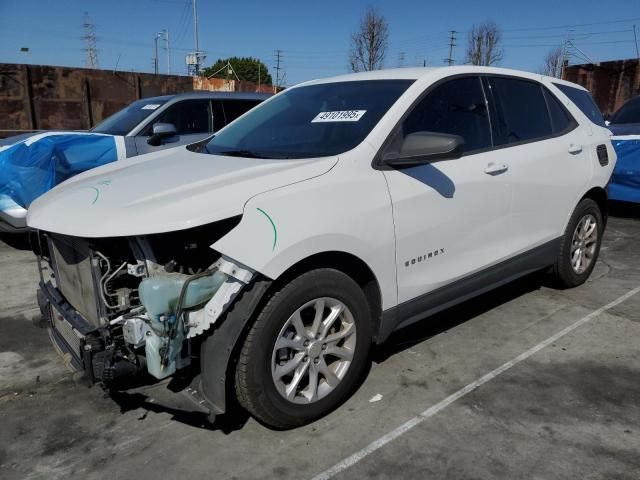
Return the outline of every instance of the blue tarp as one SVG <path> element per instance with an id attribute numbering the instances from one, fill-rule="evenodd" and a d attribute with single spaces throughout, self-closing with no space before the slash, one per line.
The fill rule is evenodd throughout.
<path id="1" fill-rule="evenodd" d="M 612 142 L 618 157 L 616 166 L 611 181 L 609 189 L 609 199 L 628 202 L 640 203 L 640 135 L 635 136 L 613 137 Z"/>
<path id="2" fill-rule="evenodd" d="M 32 201 L 66 179 L 84 171 L 118 160 L 117 137 L 99 134 L 63 132 L 51 132 L 20 139 L 14 144 L 0 147 L 0 209 L 4 210 L 17 205 L 27 208 Z M 125 154 L 122 147 L 121 155 Z"/>

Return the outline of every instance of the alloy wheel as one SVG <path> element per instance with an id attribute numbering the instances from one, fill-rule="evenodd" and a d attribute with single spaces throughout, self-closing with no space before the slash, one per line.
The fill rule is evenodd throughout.
<path id="1" fill-rule="evenodd" d="M 301 306 L 288 318 L 277 337 L 272 354 L 272 377 L 277 390 L 283 397 L 292 402 L 302 404 L 313 403 L 325 397 L 337 387 L 345 376 L 354 356 L 356 344 L 356 326 L 352 313 L 344 303 L 334 298 L 322 297 L 310 301 Z"/>
<path id="2" fill-rule="evenodd" d="M 579 222 L 574 232 L 571 245 L 570 257 L 571 265 L 575 273 L 580 274 L 584 273 L 590 266 L 594 260 L 596 252 L 599 231 L 596 218 L 591 214 L 587 214 Z"/>

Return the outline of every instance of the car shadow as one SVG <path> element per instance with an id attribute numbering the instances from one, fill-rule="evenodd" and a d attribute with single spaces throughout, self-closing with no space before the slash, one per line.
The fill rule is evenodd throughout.
<path id="1" fill-rule="evenodd" d="M 546 277 L 544 272 L 536 272 L 497 289 L 439 313 L 395 332 L 391 336 L 385 343 L 372 348 L 371 361 L 367 363 L 365 371 L 357 383 L 356 390 L 365 382 L 372 364 L 385 362 L 389 358 L 452 328 L 530 292 L 537 290 L 544 286 Z M 144 422 L 149 412 L 169 414 L 172 420 L 195 428 L 221 432 L 227 434 L 242 429 L 249 419 L 248 413 L 242 409 L 232 397 L 228 399 L 227 413 L 215 417 L 215 421 L 211 421 L 208 413 L 197 408 L 180 393 L 186 385 L 193 384 L 193 378 L 189 375 L 182 379 L 158 383 L 153 391 L 143 389 L 123 390 L 111 390 L 109 395 L 119 406 L 122 413 L 138 410 L 143 411 L 138 420 Z M 266 425 L 265 428 L 274 429 Z"/>
<path id="2" fill-rule="evenodd" d="M 0 241 L 13 248 L 19 250 L 31 250 L 30 242 L 29 238 L 29 234 L 25 233 L 15 233 L 11 234 L 2 232 L 0 235 Z"/>
<path id="3" fill-rule="evenodd" d="M 399 172 L 409 176 L 418 181 L 432 188 L 443 197 L 450 199 L 454 197 L 455 189 L 455 185 L 451 179 L 437 168 L 433 165 L 428 164 L 409 168 L 398 169 Z"/>
<path id="4" fill-rule="evenodd" d="M 609 201 L 609 216 L 620 218 L 635 219 L 640 219 L 640 204 L 625 202 L 613 201 Z"/>
<path id="5" fill-rule="evenodd" d="M 546 272 L 535 272 L 489 292 L 474 298 L 410 325 L 394 332 L 385 343 L 377 346 L 373 349 L 372 361 L 376 363 L 381 363 L 393 356 L 404 351 L 437 335 L 445 332 L 465 322 L 528 293 L 537 290 L 546 285 Z"/>

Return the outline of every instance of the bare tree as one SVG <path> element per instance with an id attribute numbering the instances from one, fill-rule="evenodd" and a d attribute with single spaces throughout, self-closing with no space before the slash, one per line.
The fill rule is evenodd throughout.
<path id="1" fill-rule="evenodd" d="M 562 70 L 562 65 L 564 54 L 562 47 L 556 47 L 548 52 L 546 56 L 543 64 L 540 69 L 541 74 L 550 76 L 560 78 Z"/>
<path id="2" fill-rule="evenodd" d="M 495 22 L 489 20 L 478 25 L 474 25 L 468 35 L 467 62 L 474 65 L 487 66 L 497 65 L 503 59 L 504 51 L 501 45 L 501 34 Z"/>
<path id="3" fill-rule="evenodd" d="M 351 48 L 349 56 L 350 67 L 353 72 L 377 70 L 382 69 L 388 46 L 388 25 L 385 18 L 373 7 L 368 7 L 364 15 L 361 19 L 359 30 L 351 35 Z"/>

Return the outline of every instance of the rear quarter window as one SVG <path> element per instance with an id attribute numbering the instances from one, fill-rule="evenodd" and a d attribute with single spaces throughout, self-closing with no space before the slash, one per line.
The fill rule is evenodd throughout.
<path id="1" fill-rule="evenodd" d="M 558 88 L 563 93 L 588 117 L 591 122 L 599 126 L 605 127 L 605 123 L 603 115 L 593 99 L 592 95 L 587 91 L 562 84 L 554 83 L 554 86 Z"/>

